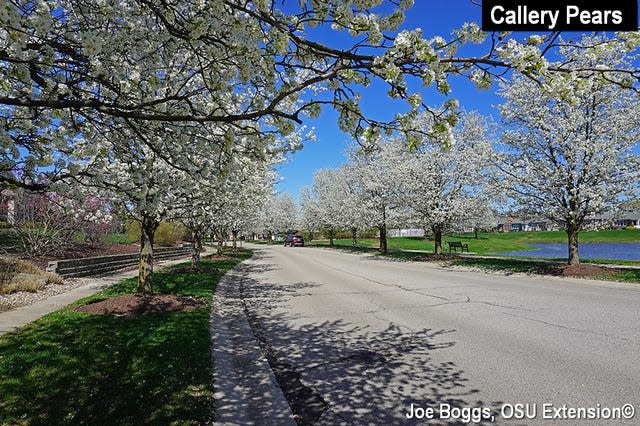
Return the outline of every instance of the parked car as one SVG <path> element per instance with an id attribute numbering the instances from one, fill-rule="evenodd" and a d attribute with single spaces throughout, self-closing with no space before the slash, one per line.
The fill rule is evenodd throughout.
<path id="1" fill-rule="evenodd" d="M 304 241 L 303 237 L 299 235 L 289 234 L 286 238 L 284 244 L 284 246 L 292 246 L 290 247 L 296 246 L 300 247 L 304 246 Z"/>

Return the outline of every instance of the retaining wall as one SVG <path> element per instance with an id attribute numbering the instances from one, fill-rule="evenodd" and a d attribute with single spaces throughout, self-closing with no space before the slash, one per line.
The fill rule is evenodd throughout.
<path id="1" fill-rule="evenodd" d="M 60 260 L 49 262 L 46 270 L 57 274 L 63 277 L 82 277 L 106 274 L 124 269 L 135 267 L 139 264 L 139 253 L 115 255 L 81 258 Z M 192 247 L 170 247 L 166 248 L 158 248 L 154 249 L 154 260 L 172 259 L 189 256 L 192 251 Z"/>

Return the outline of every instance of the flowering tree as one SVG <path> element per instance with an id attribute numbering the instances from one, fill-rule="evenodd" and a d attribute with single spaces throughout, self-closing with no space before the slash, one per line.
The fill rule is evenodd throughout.
<path id="1" fill-rule="evenodd" d="M 337 169 L 326 169 L 318 171 L 314 176 L 314 182 L 312 187 L 303 189 L 301 196 L 301 215 L 305 227 L 310 230 L 323 229 L 327 231 L 332 246 L 336 231 L 340 229 L 349 229 L 352 234 L 352 245 L 357 246 L 357 232 L 363 225 L 364 211 L 357 195 L 357 186 L 349 172 L 348 167 L 344 166 Z"/>
<path id="2" fill-rule="evenodd" d="M 218 236 L 218 253 L 222 252 L 223 243 L 231 233 L 234 248 L 236 248 L 237 239 L 240 232 L 254 224 L 259 211 L 264 204 L 272 188 L 274 177 L 271 166 L 279 157 L 275 157 L 270 161 L 263 161 L 248 157 L 235 157 L 225 173 L 218 177 L 215 187 L 211 187 L 212 178 L 206 182 L 210 189 L 205 193 L 204 197 L 206 208 L 210 209 L 210 213 L 205 216 L 207 229 Z M 191 207 L 186 207 L 189 215 L 192 211 Z"/>
<path id="3" fill-rule="evenodd" d="M 637 193 L 640 168 L 634 149 L 640 136 L 640 103 L 636 94 L 630 93 L 597 72 L 585 71 L 581 73 L 551 78 L 544 87 L 529 79 L 520 77 L 503 86 L 501 94 L 507 101 L 499 108 L 507 127 L 502 138 L 504 146 L 500 156 L 500 167 L 505 184 L 517 203 L 534 213 L 554 221 L 568 234 L 568 264 L 579 264 L 578 235 L 588 217 L 612 209 L 625 199 Z M 603 66 L 624 68 L 629 60 L 623 51 L 614 50 L 603 38 L 589 38 L 583 42 L 598 46 L 585 55 L 581 49 L 569 45 L 562 50 L 562 63 L 572 63 L 585 69 Z M 620 80 L 627 77 L 624 72 L 612 78 Z"/>
<path id="4" fill-rule="evenodd" d="M 318 170 L 314 175 L 314 179 L 313 186 L 310 191 L 303 191 L 301 199 L 301 216 L 305 218 L 307 225 L 314 229 L 324 229 L 327 233 L 332 247 L 336 232 L 340 227 L 340 218 L 343 213 L 341 198 L 344 192 L 337 181 L 338 171 L 331 169 Z"/>
<path id="5" fill-rule="evenodd" d="M 336 179 L 336 187 L 340 192 L 339 200 L 340 210 L 338 217 L 339 221 L 341 227 L 350 231 L 352 242 L 352 247 L 357 247 L 358 232 L 367 227 L 365 219 L 367 217 L 366 210 L 367 206 L 360 202 L 359 195 L 358 176 L 348 163 L 337 170 Z"/>
<path id="6" fill-rule="evenodd" d="M 313 191 L 312 187 L 306 186 L 301 188 L 300 195 L 300 213 L 299 222 L 300 228 L 309 232 L 312 239 L 314 232 L 322 230 L 321 229 L 320 221 L 318 219 L 318 201 Z"/>
<path id="7" fill-rule="evenodd" d="M 278 194 L 272 194 L 267 200 L 263 208 L 261 221 L 263 229 L 267 232 L 270 237 L 275 235 L 277 238 L 280 233 L 284 233 L 295 230 L 298 223 L 298 210 L 297 205 L 291 195 L 287 193 L 282 193 Z"/>
<path id="8" fill-rule="evenodd" d="M 394 142 L 402 154 L 401 158 L 405 163 L 404 173 L 403 198 L 405 205 L 411 209 L 416 221 L 424 227 L 429 227 L 434 234 L 434 250 L 436 254 L 442 253 L 442 238 L 444 231 L 455 222 L 462 223 L 482 213 L 479 207 L 484 199 L 486 176 L 492 151 L 491 144 L 487 137 L 487 124 L 479 114 L 471 113 L 465 115 L 453 132 L 453 142 L 448 148 L 427 138 L 423 139 L 416 150 L 402 149 L 406 144 Z M 429 117 L 422 117 L 422 120 L 429 120 Z"/>
<path id="9" fill-rule="evenodd" d="M 492 200 L 487 195 L 483 193 L 472 199 L 466 207 L 467 211 L 462 220 L 459 224 L 463 227 L 471 228 L 474 234 L 475 240 L 479 239 L 478 232 L 481 230 L 489 231 L 495 228 L 498 224 L 499 220 L 492 206 Z"/>
<path id="10" fill-rule="evenodd" d="M 353 149 L 348 153 L 349 162 L 345 170 L 349 192 L 355 197 L 354 201 L 362 207 L 358 209 L 361 216 L 361 223 L 378 228 L 379 234 L 379 250 L 383 253 L 388 253 L 387 240 L 387 229 L 391 225 L 406 221 L 406 211 L 401 200 L 402 185 L 405 181 L 403 172 L 405 164 L 402 153 L 406 153 L 408 148 L 404 145 L 390 141 L 379 140 L 374 148 L 365 150 Z"/>
<path id="11" fill-rule="evenodd" d="M 161 153 L 157 153 L 132 134 L 128 134 L 129 138 L 127 149 L 123 149 L 116 145 L 109 149 L 109 137 L 80 142 L 78 147 L 94 154 L 92 160 L 85 165 L 81 182 L 87 187 L 98 193 L 106 194 L 131 218 L 139 222 L 141 230 L 140 249 L 140 260 L 137 293 L 152 294 L 153 254 L 154 234 L 162 220 L 170 220 L 172 211 L 182 204 L 188 202 L 186 195 L 192 193 L 195 180 L 183 178 L 188 174 L 170 165 Z M 204 170 L 213 170 L 211 166 Z M 124 144 L 121 140 L 119 144 Z"/>
<path id="12" fill-rule="evenodd" d="M 117 127 L 133 127 L 146 130 L 142 122 L 170 123 L 183 129 L 171 134 L 176 150 L 194 150 L 198 139 L 186 139 L 181 134 L 208 123 L 227 128 L 223 134 L 234 128 L 268 137 L 274 133 L 288 134 L 307 117 L 316 117 L 324 105 L 333 106 L 339 113 L 339 126 L 359 139 L 374 138 L 382 128 L 408 130 L 418 109 L 427 109 L 418 93 L 410 92 L 407 77 L 446 94 L 450 93 L 449 75 L 463 75 L 481 87 L 489 87 L 492 77 L 513 69 L 542 81 L 548 73 L 590 69 L 624 86 L 637 84 L 638 74 L 631 66 L 624 72 L 572 62 L 550 63 L 544 56 L 557 51 L 560 44 L 556 34 L 531 37 L 523 44 L 502 34 L 484 34 L 475 23 L 466 24 L 448 37 L 424 38 L 421 30 L 396 32 L 413 1 L 306 0 L 284 6 L 274 0 L 243 0 L 150 2 L 146 0 L 6 0 L 0 11 L 0 179 L 32 188 L 40 186 L 30 177 L 38 168 L 47 170 L 52 180 L 76 174 L 65 153 L 81 134 L 86 138 Z M 367 86 L 376 78 L 388 85 L 390 97 L 408 99 L 412 111 L 383 124 L 361 114 L 359 87 Z M 639 33 L 628 31 L 607 42 L 614 51 L 631 51 L 639 47 Z M 310 35 L 313 27 L 347 32 L 353 37 L 345 43 L 323 42 Z M 433 130 L 446 136 L 456 112 L 446 108 L 432 111 L 434 118 Z M 476 57 L 457 55 L 458 47 L 468 43 L 484 43 L 486 51 Z M 143 142 L 156 148 L 153 137 Z"/>
<path id="13" fill-rule="evenodd" d="M 114 229 L 114 221 L 112 216 L 110 203 L 103 197 L 85 196 L 82 192 L 82 188 L 77 188 L 68 196 L 55 192 L 32 192 L 20 189 L 12 190 L 12 199 L 14 203 L 13 222 L 14 229 L 25 253 L 30 256 L 42 255 L 71 245 L 82 236 L 95 243 L 109 232 Z"/>

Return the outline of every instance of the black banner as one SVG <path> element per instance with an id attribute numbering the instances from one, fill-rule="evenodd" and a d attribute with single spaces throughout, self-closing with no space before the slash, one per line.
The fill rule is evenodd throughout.
<path id="1" fill-rule="evenodd" d="M 610 0 L 602 1 L 558 0 L 554 1 L 544 0 L 482 0 L 482 29 L 486 31 L 620 31 L 638 31 L 638 0 Z"/>

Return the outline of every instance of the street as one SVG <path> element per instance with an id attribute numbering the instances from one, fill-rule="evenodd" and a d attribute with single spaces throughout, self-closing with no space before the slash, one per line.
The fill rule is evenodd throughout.
<path id="1" fill-rule="evenodd" d="M 640 410 L 640 327 L 640 286 L 583 280 L 507 275 L 440 268 L 435 265 L 387 260 L 372 256 L 327 249 L 251 245 L 256 254 L 237 271 L 243 277 L 240 289 L 249 323 L 300 423 L 308 424 L 449 424 L 453 423 L 548 424 L 563 418 L 574 419 L 568 424 L 585 424 L 585 415 L 595 419 L 595 424 L 637 424 L 640 412 L 630 421 L 630 407 Z M 527 414 L 530 418 L 508 421 Z"/>

